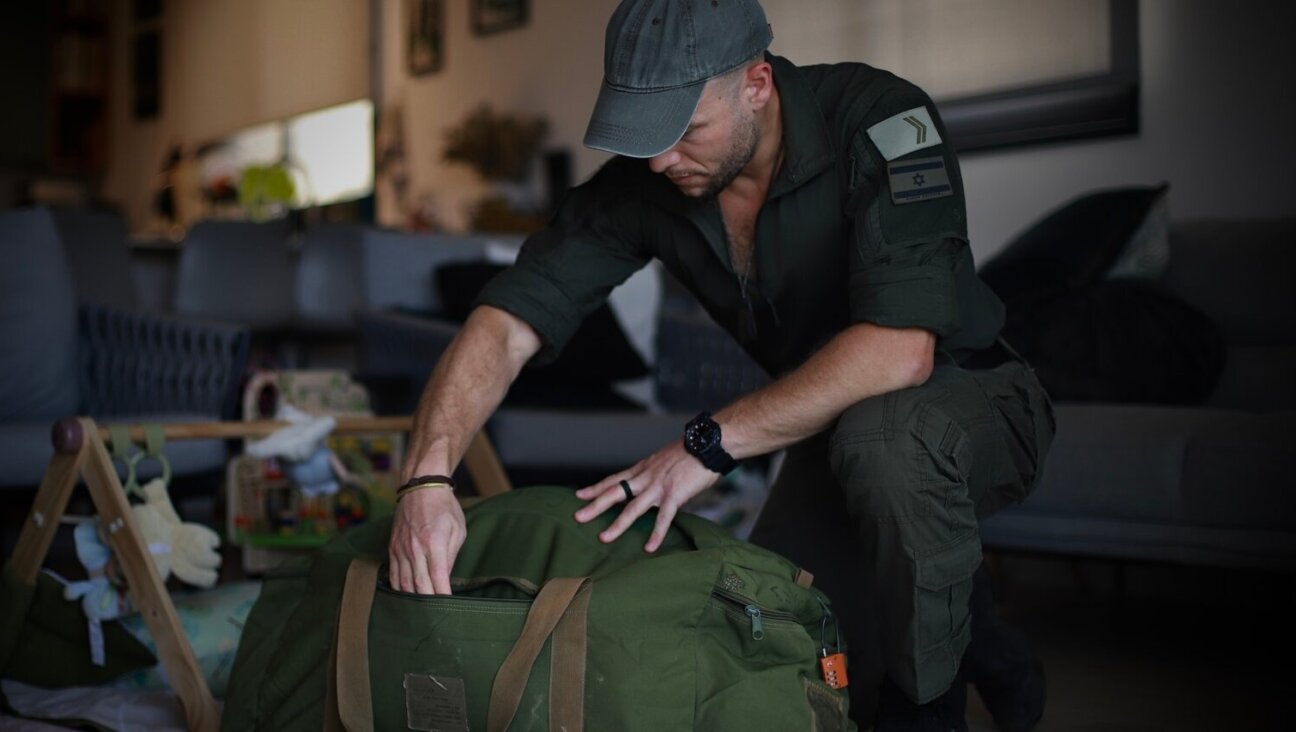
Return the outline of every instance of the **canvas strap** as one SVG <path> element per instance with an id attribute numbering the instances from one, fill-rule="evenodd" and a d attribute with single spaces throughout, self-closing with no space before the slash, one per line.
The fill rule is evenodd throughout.
<path id="1" fill-rule="evenodd" d="M 550 728 L 576 732 L 582 731 L 586 646 L 586 620 L 591 586 L 588 578 L 559 578 L 548 581 L 537 595 L 519 637 L 497 673 L 491 692 L 487 726 L 488 732 L 505 732 L 515 716 L 535 663 L 546 641 L 552 636 L 550 691 Z M 373 732 L 373 709 L 369 675 L 368 622 L 376 589 L 379 564 L 356 558 L 348 568 L 331 657 L 325 727 L 328 732 Z"/>
<path id="2" fill-rule="evenodd" d="M 342 728 L 348 732 L 373 732 L 373 708 L 370 684 L 368 645 L 368 622 L 376 589 L 379 564 L 370 560 L 354 559 L 348 569 L 338 619 L 337 632 L 333 645 L 336 657 L 332 659 L 334 675 L 329 693 L 330 707 L 326 712 L 326 729 L 335 711 Z"/>
<path id="3" fill-rule="evenodd" d="M 551 658 L 551 668 L 558 668 L 561 673 L 550 678 L 551 729 L 564 729 L 570 732 L 581 732 L 585 662 L 585 620 L 591 581 L 587 578 L 555 578 L 546 582 L 532 606 L 520 636 L 498 671 L 492 689 L 487 720 L 487 732 L 505 732 L 516 714 L 535 662 L 548 638 L 553 635 L 555 640 L 552 653 L 562 658 Z M 561 621 L 565 621 L 564 628 L 556 633 Z"/>
<path id="4" fill-rule="evenodd" d="M 568 732 L 581 732 L 583 727 L 586 645 L 587 616 L 592 584 L 586 582 L 578 592 L 560 621 L 554 633 L 551 653 L 550 688 L 550 730 L 564 730 Z"/>

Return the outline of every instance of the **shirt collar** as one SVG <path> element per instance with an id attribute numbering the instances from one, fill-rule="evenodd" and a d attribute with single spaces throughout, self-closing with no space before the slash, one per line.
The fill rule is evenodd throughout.
<path id="1" fill-rule="evenodd" d="M 799 186 L 833 164 L 836 158 L 818 101 L 799 68 L 786 59 L 767 52 L 766 59 L 772 66 L 775 85 L 779 91 L 783 129 L 783 163 L 766 198 L 776 197 Z"/>

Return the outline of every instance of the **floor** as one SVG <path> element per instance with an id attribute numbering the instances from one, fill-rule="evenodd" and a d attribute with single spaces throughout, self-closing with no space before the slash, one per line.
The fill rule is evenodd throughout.
<path id="1" fill-rule="evenodd" d="M 1159 565 L 1131 565 L 1042 557 L 992 556 L 1000 615 L 1026 634 L 1045 663 L 1049 699 L 1038 732 L 1122 732 L 1138 730 L 1296 730 L 1296 672 L 1290 628 L 1296 609 L 1293 575 Z M 997 728 L 975 694 L 970 694 L 968 721 L 974 732 L 989 732 Z"/>

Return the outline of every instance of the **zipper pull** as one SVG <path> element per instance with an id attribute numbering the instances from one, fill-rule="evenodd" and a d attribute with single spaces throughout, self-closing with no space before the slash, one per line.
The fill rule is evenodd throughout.
<path id="1" fill-rule="evenodd" d="M 763 639 L 764 635 L 761 612 L 759 608 L 754 605 L 748 605 L 744 608 L 746 613 L 751 619 L 751 626 L 752 638 L 758 641 Z"/>

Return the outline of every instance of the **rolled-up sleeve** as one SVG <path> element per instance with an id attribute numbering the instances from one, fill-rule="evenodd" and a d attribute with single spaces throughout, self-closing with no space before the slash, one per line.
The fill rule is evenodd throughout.
<path id="1" fill-rule="evenodd" d="M 531 364 L 541 365 L 555 360 L 586 317 L 605 302 L 611 290 L 648 263 L 650 256 L 643 243 L 642 215 L 633 200 L 598 188 L 609 183 L 600 175 L 571 192 L 553 221 L 543 230 L 526 239 L 516 264 L 492 279 L 478 296 L 475 304 L 492 306 L 509 312 L 532 326 L 543 346 Z"/>
<path id="2" fill-rule="evenodd" d="M 893 176 L 884 157 L 868 136 L 868 125 L 917 106 L 926 106 L 944 136 L 935 108 L 923 93 L 916 90 L 886 98 L 856 134 L 852 150 L 856 174 L 863 180 L 846 213 L 852 217 L 852 244 L 848 268 L 850 316 L 853 322 L 867 322 L 894 328 L 922 327 L 944 338 L 960 328 L 956 273 L 967 242 L 964 194 L 956 158 L 944 143 L 896 157 L 890 162 L 897 166 L 916 160 L 932 166 L 938 158 L 951 187 L 947 196 L 911 201 L 892 195 Z"/>

